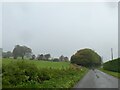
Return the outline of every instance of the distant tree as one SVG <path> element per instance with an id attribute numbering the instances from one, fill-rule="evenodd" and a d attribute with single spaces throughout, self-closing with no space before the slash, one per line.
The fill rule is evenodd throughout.
<path id="1" fill-rule="evenodd" d="M 38 61 L 39 60 L 43 60 L 44 56 L 45 55 L 41 54 L 37 56 Z"/>
<path id="2" fill-rule="evenodd" d="M 47 61 L 51 56 L 50 54 L 47 54 L 45 55 L 44 56 Z"/>
<path id="3" fill-rule="evenodd" d="M 51 61 L 55 62 L 59 62 L 59 59 L 57 58 L 55 58 Z"/>
<path id="4" fill-rule="evenodd" d="M 64 57 L 64 61 L 67 61 L 65 62 L 69 61 L 69 58 L 68 57 Z"/>
<path id="5" fill-rule="evenodd" d="M 22 57 L 23 60 L 24 58 L 24 56 L 28 53 L 32 53 L 32 50 L 26 46 L 24 46 L 16 45 L 14 49 L 13 48 L 13 53 L 14 59 L 17 59 L 18 56 Z"/>
<path id="6" fill-rule="evenodd" d="M 34 60 L 36 56 L 34 55 L 33 54 L 31 60 Z"/>
<path id="7" fill-rule="evenodd" d="M 64 61 L 64 56 L 62 54 L 59 58 L 60 61 Z"/>
<path id="8" fill-rule="evenodd" d="M 10 58 L 8 57 L 12 57 L 12 52 L 10 51 L 5 52 L 7 53 L 7 57 Z"/>
<path id="9" fill-rule="evenodd" d="M 100 56 L 94 51 L 90 49 L 83 49 L 78 51 L 76 52 L 78 53 L 74 53 L 76 54 L 72 56 L 71 59 L 71 63 L 73 63 L 83 66 L 92 68 L 93 67 L 97 67 L 101 65 L 101 61 L 102 61 Z"/>
<path id="10" fill-rule="evenodd" d="M 8 59 L 10 57 L 12 57 L 12 52 L 11 51 L 7 51 L 9 52 L 6 52 L 7 54 Z"/>
<path id="11" fill-rule="evenodd" d="M 62 54 L 59 58 L 60 61 L 69 61 L 68 57 L 64 57 Z"/>
<path id="12" fill-rule="evenodd" d="M 8 52 L 2 52 L 2 56 L 3 58 L 7 58 L 12 57 L 12 52 L 10 51 L 6 51 Z"/>

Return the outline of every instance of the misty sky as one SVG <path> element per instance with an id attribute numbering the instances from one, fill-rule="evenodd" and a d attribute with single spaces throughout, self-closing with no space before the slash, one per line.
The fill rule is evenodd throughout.
<path id="1" fill-rule="evenodd" d="M 2 9 L 2 21 L 2 29 L 3 33 L 2 34 L 3 42 L 1 47 L 3 47 L 4 51 L 12 50 L 13 49 L 15 45 L 19 44 L 21 45 L 25 45 L 31 48 L 32 48 L 34 54 L 39 54 L 43 53 L 44 54 L 49 53 L 54 57 L 58 57 L 61 55 L 68 56 L 70 59 L 70 56 L 74 54 L 77 50 L 85 48 L 90 48 L 94 50 L 103 57 L 104 61 L 112 59 L 111 58 L 111 53 L 110 51 L 112 47 L 114 52 L 114 57 L 115 59 L 118 55 L 118 11 L 117 2 L 115 3 L 109 3 L 105 2 L 101 3 L 90 2 L 82 3 L 83 2 L 75 3 L 68 3 L 70 2 L 64 3 L 53 3 L 55 2 L 47 3 L 28 3 L 22 2 L 24 3 L 4 3 Z M 0 7 L 1 9 L 1 4 Z"/>

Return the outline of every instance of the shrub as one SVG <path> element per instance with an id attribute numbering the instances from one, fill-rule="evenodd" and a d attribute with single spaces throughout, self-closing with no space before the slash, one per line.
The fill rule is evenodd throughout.
<path id="1" fill-rule="evenodd" d="M 66 69 L 64 68 L 60 69 L 44 68 L 37 68 L 34 64 L 27 62 L 23 60 L 24 61 L 20 61 L 12 62 L 8 64 L 7 65 L 3 64 L 3 69 L 2 67 L 3 71 L 2 82 L 3 88 L 69 88 L 73 86 L 75 82 L 76 82 L 84 75 L 87 70 L 87 69 L 82 67 L 83 70 L 84 68 L 84 72 L 82 69 L 81 71 L 81 68 L 76 65 L 70 65 L 70 67 Z"/>
<path id="2" fill-rule="evenodd" d="M 43 77 L 39 78 L 41 77 L 37 77 L 39 76 L 39 72 L 41 72 L 34 64 L 28 63 L 24 61 L 20 62 L 22 61 L 19 61 L 15 62 L 11 62 L 10 64 L 6 65 L 3 64 L 3 80 L 2 84 L 3 82 L 3 87 L 6 86 L 10 86 L 8 85 L 15 86 L 22 83 L 28 83 L 34 81 L 38 82 L 49 79 L 47 78 L 46 78 L 45 74 L 42 72 L 43 75 L 40 75 Z"/>
<path id="3" fill-rule="evenodd" d="M 103 68 L 106 70 L 112 71 L 115 72 L 119 72 L 120 74 L 120 66 L 119 68 L 120 64 L 120 58 L 118 59 L 112 60 L 107 62 L 103 64 Z"/>

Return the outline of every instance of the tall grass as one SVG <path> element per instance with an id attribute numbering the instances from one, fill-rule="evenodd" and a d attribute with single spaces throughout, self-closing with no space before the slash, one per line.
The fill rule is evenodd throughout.
<path id="1" fill-rule="evenodd" d="M 40 61 L 22 60 L 21 60 L 3 59 L 3 69 L 2 67 L 3 75 L 3 79 L 2 77 L 3 83 L 3 88 L 70 88 L 74 86 L 74 84 L 76 84 L 87 72 L 89 70 L 83 67 L 80 67 L 76 65 L 73 65 L 69 63 L 63 62 L 54 62 Z M 58 65 L 59 64 L 61 65 Z"/>

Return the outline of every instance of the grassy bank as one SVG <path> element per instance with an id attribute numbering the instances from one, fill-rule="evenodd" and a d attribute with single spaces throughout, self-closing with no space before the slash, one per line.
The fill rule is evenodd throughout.
<path id="1" fill-rule="evenodd" d="M 120 58 L 117 58 L 117 59 L 106 61 L 108 62 L 103 63 L 103 69 L 114 72 L 119 72 L 120 74 Z"/>
<path id="2" fill-rule="evenodd" d="M 102 68 L 98 69 L 108 74 L 118 78 L 120 79 L 120 73 L 116 72 L 112 72 L 112 71 L 105 70 Z"/>
<path id="3" fill-rule="evenodd" d="M 3 88 L 70 88 L 74 86 L 88 71 L 88 69 L 83 67 L 78 67 L 80 66 L 69 64 L 71 63 L 63 62 L 50 62 L 46 61 L 28 60 L 17 60 L 7 59 L 3 59 L 3 66 L 2 70 L 3 72 L 3 76 L 2 81 L 3 79 Z"/>

